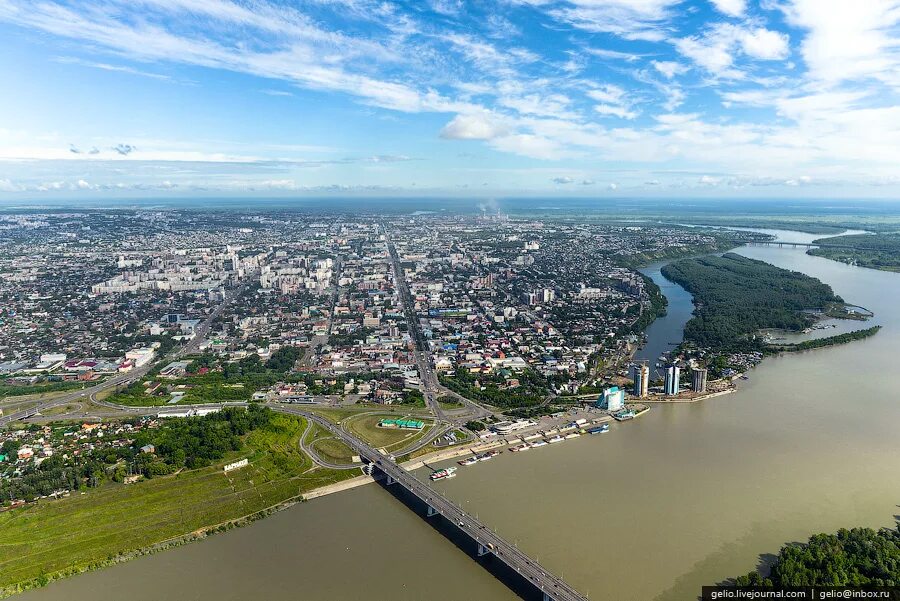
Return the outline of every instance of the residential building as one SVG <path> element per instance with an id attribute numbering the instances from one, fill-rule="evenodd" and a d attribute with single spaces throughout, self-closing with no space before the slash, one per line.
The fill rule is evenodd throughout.
<path id="1" fill-rule="evenodd" d="M 666 367 L 665 374 L 664 391 L 667 396 L 673 396 L 678 394 L 680 390 L 680 368 L 676 365 L 673 364 Z"/>

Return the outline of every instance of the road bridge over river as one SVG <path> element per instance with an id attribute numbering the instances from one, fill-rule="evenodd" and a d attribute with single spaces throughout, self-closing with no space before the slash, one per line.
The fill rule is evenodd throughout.
<path id="1" fill-rule="evenodd" d="M 772 240 L 756 241 L 747 242 L 747 246 L 775 246 L 781 248 L 785 247 L 810 249 L 815 248 L 833 248 L 847 250 L 869 250 L 891 252 L 895 250 L 887 247 L 864 247 L 847 244 L 824 242 L 796 242 Z"/>
<path id="2" fill-rule="evenodd" d="M 428 517 L 441 516 L 454 526 L 463 537 L 471 541 L 473 550 L 480 557 L 491 556 L 520 576 L 522 581 L 546 601 L 586 601 L 585 597 L 560 578 L 552 574 L 534 560 L 434 489 L 381 453 L 332 422 L 316 414 L 291 407 L 279 407 L 280 411 L 300 415 L 327 429 L 361 457 L 368 461 L 373 468 L 385 475 L 388 486 L 400 486 L 426 506 Z"/>

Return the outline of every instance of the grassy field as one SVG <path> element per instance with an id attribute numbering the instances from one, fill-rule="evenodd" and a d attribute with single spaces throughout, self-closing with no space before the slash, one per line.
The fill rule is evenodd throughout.
<path id="1" fill-rule="evenodd" d="M 321 458 L 327 461 L 339 464 L 352 464 L 352 457 L 356 454 L 345 444 L 334 437 L 317 439 L 311 446 Z"/>
<path id="2" fill-rule="evenodd" d="M 305 428 L 304 419 L 277 414 L 270 425 L 249 434 L 243 450 L 217 465 L 128 485 L 111 484 L 55 501 L 44 501 L 29 507 L 0 513 L 0 594 L 10 594 L 27 586 L 39 584 L 48 576 L 78 571 L 110 562 L 117 556 L 258 512 L 315 488 L 357 475 L 355 471 L 314 469 L 310 459 L 299 450 L 299 438 Z M 247 456 L 252 464 L 224 475 L 222 463 Z"/>
<path id="3" fill-rule="evenodd" d="M 68 403 L 68 404 L 50 408 L 41 411 L 41 415 L 46 416 L 61 415 L 82 409 L 84 405 L 80 403 Z"/>
<path id="4" fill-rule="evenodd" d="M 95 383 L 88 384 L 84 382 L 47 382 L 35 385 L 24 385 L 22 386 L 0 383 L 0 398 L 19 397 L 48 398 L 84 388 Z"/>
<path id="5" fill-rule="evenodd" d="M 376 425 L 386 417 L 397 417 L 392 415 L 378 414 L 380 415 L 365 415 L 348 420 L 345 424 L 348 430 L 376 448 L 384 448 L 389 451 L 408 445 L 421 436 L 429 429 L 430 423 L 426 420 L 426 426 L 421 431 L 381 428 Z"/>

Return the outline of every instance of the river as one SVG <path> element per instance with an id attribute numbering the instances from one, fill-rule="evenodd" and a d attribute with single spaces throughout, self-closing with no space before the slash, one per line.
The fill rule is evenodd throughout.
<path id="1" fill-rule="evenodd" d="M 847 345 L 766 359 L 734 393 L 698 403 L 654 407 L 650 413 L 630 422 L 613 425 L 610 432 L 523 453 L 509 454 L 460 470 L 459 477 L 436 486 L 593 599 L 679 601 L 696 598 L 700 586 L 747 572 L 787 542 L 804 540 L 812 533 L 850 526 L 892 526 L 900 503 L 900 372 L 895 368 L 900 347 L 900 275 L 848 266 L 793 249 L 743 247 L 739 253 L 820 278 L 847 300 L 874 310 L 884 328 L 877 336 Z M 163 553 L 55 583 L 23 595 L 21 599 L 93 601 L 179 599 L 403 600 L 514 599 L 509 591 L 385 491 L 373 485 L 304 503 L 247 527 Z M 668 315 L 649 329 L 650 345 L 669 344 L 690 313 L 690 296 L 662 280 L 669 303 Z"/>

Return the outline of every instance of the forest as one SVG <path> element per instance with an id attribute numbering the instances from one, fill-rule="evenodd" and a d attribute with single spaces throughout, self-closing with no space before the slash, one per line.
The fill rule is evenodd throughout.
<path id="1" fill-rule="evenodd" d="M 685 339 L 700 346 L 720 350 L 758 350 L 764 347 L 763 341 L 752 336 L 760 330 L 767 328 L 799 331 L 813 324 L 815 319 L 812 312 L 825 310 L 843 300 L 827 285 L 815 278 L 732 253 L 721 256 L 709 256 L 678 261 L 663 267 L 662 272 L 665 277 L 681 285 L 693 295 L 696 307 L 693 318 L 685 325 Z"/>
<path id="2" fill-rule="evenodd" d="M 840 236 L 816 240 L 814 243 L 822 243 L 822 247 L 810 249 L 807 254 L 828 258 L 833 260 L 864 267 L 889 271 L 900 271 L 900 233 L 886 233 L 877 235 L 863 234 Z M 854 248 L 837 248 L 828 245 L 840 245 Z"/>
<path id="3" fill-rule="evenodd" d="M 841 529 L 835 534 L 817 534 L 811 537 L 807 543 L 786 545 L 780 551 L 767 577 L 756 571 L 735 579 L 736 586 L 900 586 L 900 523 L 896 528 L 877 531 L 867 528 Z"/>

